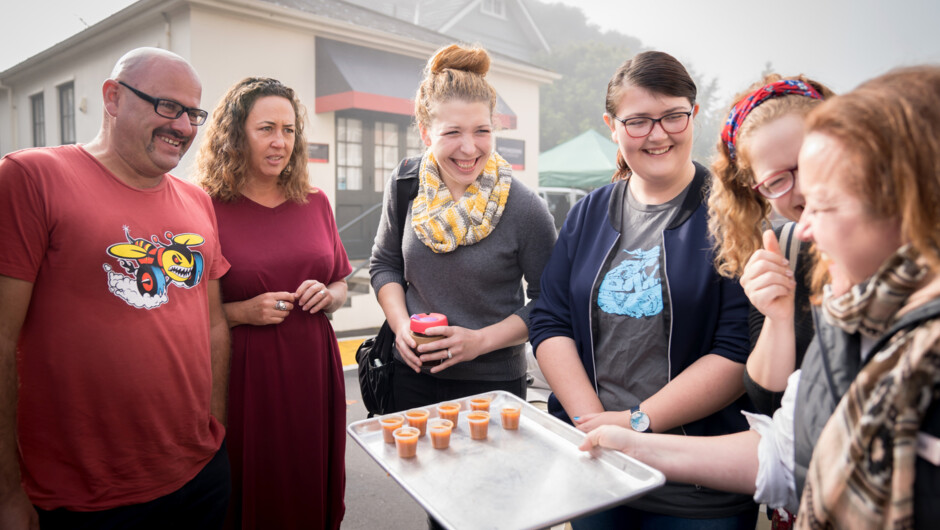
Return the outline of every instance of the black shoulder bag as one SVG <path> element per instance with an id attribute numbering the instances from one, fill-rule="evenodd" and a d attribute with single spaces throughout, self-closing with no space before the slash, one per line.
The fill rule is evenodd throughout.
<path id="1" fill-rule="evenodd" d="M 392 396 L 393 356 L 392 351 L 396 338 L 386 319 L 376 336 L 365 340 L 358 349 L 355 356 L 358 366 L 359 385 L 363 402 L 369 413 L 368 417 L 384 414 L 393 410 Z M 399 232 L 399 246 L 401 246 L 406 220 L 407 205 L 417 194 L 417 177 L 413 178 L 400 178 L 396 180 L 397 190 L 396 208 Z M 410 163 L 415 165 L 412 171 L 417 175 L 417 163 L 420 159 L 406 159 L 399 168 L 400 173 Z"/>

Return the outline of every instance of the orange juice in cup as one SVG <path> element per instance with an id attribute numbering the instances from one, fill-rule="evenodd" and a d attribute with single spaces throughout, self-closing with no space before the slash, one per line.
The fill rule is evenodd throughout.
<path id="1" fill-rule="evenodd" d="M 484 440 L 487 438 L 489 421 L 490 417 L 489 413 L 485 411 L 477 411 L 479 410 L 468 413 L 467 417 L 470 427 L 471 438 L 475 440 Z"/>
<path id="2" fill-rule="evenodd" d="M 506 405 L 501 410 L 501 415 L 502 427 L 506 430 L 518 430 L 521 413 L 521 407 L 518 405 Z"/>
<path id="3" fill-rule="evenodd" d="M 474 398 L 470 400 L 471 410 L 476 411 L 489 411 L 490 403 L 492 401 L 488 398 Z"/>
<path id="4" fill-rule="evenodd" d="M 393 415 L 385 416 L 379 419 L 379 422 L 383 430 L 383 438 L 385 443 L 394 444 L 395 440 L 393 434 L 394 431 L 402 426 L 404 422 L 404 417 L 398 413 Z"/>
<path id="5" fill-rule="evenodd" d="M 428 430 L 431 440 L 433 449 L 444 449 L 448 448 L 451 434 L 454 423 L 449 420 L 437 418 L 428 421 Z"/>
<path id="6" fill-rule="evenodd" d="M 416 456 L 418 438 L 420 433 L 418 429 L 413 427 L 400 427 L 393 432 L 399 457 L 404 458 L 411 458 Z"/>
<path id="7" fill-rule="evenodd" d="M 419 436 L 424 436 L 426 431 L 426 426 L 429 415 L 429 411 L 425 409 L 415 409 L 405 412 L 405 417 L 410 427 L 417 428 L 420 432 Z"/>
<path id="8" fill-rule="evenodd" d="M 451 421 L 455 425 L 457 424 L 460 408 L 460 404 L 456 402 L 445 402 L 438 405 L 437 410 L 440 418 Z"/>

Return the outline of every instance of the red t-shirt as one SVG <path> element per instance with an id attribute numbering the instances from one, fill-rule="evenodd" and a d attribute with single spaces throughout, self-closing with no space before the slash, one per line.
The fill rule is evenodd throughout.
<path id="1" fill-rule="evenodd" d="M 207 280 L 220 278 L 230 266 L 221 253 L 210 198 L 199 188 L 168 175 L 154 188 L 143 190 L 125 185 L 79 145 L 19 151 L 0 159 L 0 238 L 5 248 L 0 254 L 0 274 L 34 283 L 32 297 L 18 343 L 19 402 L 17 427 L 23 485 L 32 502 L 44 509 L 98 510 L 149 501 L 177 490 L 196 475 L 220 447 L 225 429 L 210 415 L 211 371 Z"/>

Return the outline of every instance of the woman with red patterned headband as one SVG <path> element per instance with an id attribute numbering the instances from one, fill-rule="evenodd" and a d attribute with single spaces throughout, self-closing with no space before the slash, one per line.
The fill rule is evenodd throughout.
<path id="1" fill-rule="evenodd" d="M 770 416 L 780 405 L 788 376 L 801 365 L 806 350 L 815 334 L 810 307 L 810 276 L 813 261 L 808 243 L 801 244 L 794 235 L 794 228 L 806 204 L 798 182 L 797 156 L 803 140 L 803 123 L 806 115 L 833 94 L 822 84 L 802 76 L 786 78 L 771 73 L 734 98 L 717 148 L 718 155 L 713 163 L 709 215 L 709 227 L 716 243 L 716 267 L 724 277 L 739 278 L 752 305 L 749 317 L 749 327 L 752 351 L 744 373 L 744 385 L 757 412 Z M 792 520 L 792 515 L 779 508 L 770 513 L 775 524 Z M 771 229 L 771 214 L 788 221 Z"/>
<path id="2" fill-rule="evenodd" d="M 770 74 L 737 96 L 731 107 L 717 147 L 718 155 L 712 165 L 711 193 L 709 199 L 709 228 L 716 245 L 715 262 L 719 273 L 728 278 L 739 278 L 752 305 L 749 323 L 752 350 L 744 376 L 745 387 L 758 412 L 769 415 L 779 406 L 788 375 L 800 364 L 814 332 L 809 306 L 809 274 L 811 267 L 808 244 L 799 245 L 792 231 L 804 208 L 805 202 L 798 180 L 797 156 L 803 140 L 803 123 L 806 115 L 833 94 L 826 86 L 802 76 L 784 78 L 777 74 Z M 771 230 L 771 214 L 788 221 Z"/>

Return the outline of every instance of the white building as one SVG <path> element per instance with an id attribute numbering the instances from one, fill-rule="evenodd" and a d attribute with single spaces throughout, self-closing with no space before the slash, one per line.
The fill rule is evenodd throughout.
<path id="1" fill-rule="evenodd" d="M 377 0 L 371 9 L 342 0 L 140 0 L 97 24 L 0 73 L 0 154 L 28 147 L 90 141 L 96 134 L 102 119 L 101 86 L 117 59 L 130 49 L 145 45 L 171 50 L 192 62 L 203 83 L 202 107 L 210 112 L 229 86 L 247 76 L 273 76 L 296 90 L 308 111 L 307 135 L 311 183 L 325 191 L 334 205 L 344 244 L 352 260 L 367 258 L 378 220 L 382 188 L 390 170 L 406 155 L 423 149 L 412 127 L 413 96 L 428 57 L 440 46 L 479 35 L 474 41 L 488 47 L 487 38 L 493 42 L 491 70 L 487 78 L 499 93 L 499 151 L 517 167 L 514 175 L 535 190 L 538 182 L 539 124 L 539 86 L 557 79 L 557 75 L 526 62 L 534 51 L 548 48 L 520 0 L 410 1 L 426 15 L 417 25 L 398 17 L 408 0 Z M 191 179 L 201 133 L 174 174 Z M 423 23 L 434 15 L 433 26 Z"/>

